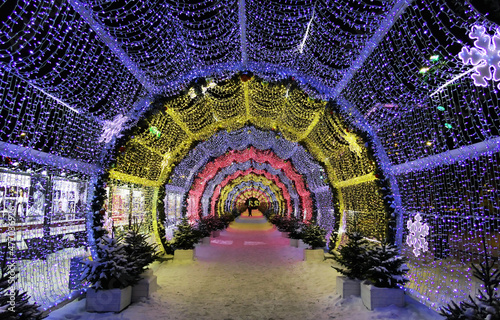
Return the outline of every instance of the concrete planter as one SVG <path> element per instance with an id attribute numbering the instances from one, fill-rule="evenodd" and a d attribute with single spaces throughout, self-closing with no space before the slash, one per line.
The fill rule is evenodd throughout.
<path id="1" fill-rule="evenodd" d="M 299 239 L 294 239 L 290 238 L 290 245 L 291 247 L 295 247 L 298 248 L 299 246 Z"/>
<path id="2" fill-rule="evenodd" d="M 220 230 L 215 230 L 217 231 L 212 231 L 212 237 L 215 238 L 220 236 Z"/>
<path id="3" fill-rule="evenodd" d="M 376 287 L 367 281 L 363 281 L 361 284 L 361 296 L 363 303 L 367 309 L 372 310 L 376 308 L 382 307 L 386 307 L 390 305 L 394 305 L 398 307 L 403 307 L 405 303 L 404 292 L 402 289 L 396 288 L 380 288 Z"/>
<path id="4" fill-rule="evenodd" d="M 324 259 L 324 250 L 322 249 L 304 249 L 304 261 L 313 262 L 322 262 Z"/>
<path id="5" fill-rule="evenodd" d="M 302 239 L 300 239 L 298 243 L 298 248 L 307 249 L 311 248 L 310 247 L 310 246 L 304 243 Z"/>
<path id="6" fill-rule="evenodd" d="M 101 290 L 97 291 L 91 288 L 87 289 L 86 300 L 86 312 L 119 312 L 126 308 L 131 302 L 132 288 L 133 287 L 129 286 L 123 289 L 119 289 Z"/>
<path id="7" fill-rule="evenodd" d="M 146 273 L 141 274 L 142 279 L 138 283 L 132 287 L 132 294 L 131 301 L 134 302 L 141 300 L 141 298 L 149 298 L 152 293 L 156 291 L 157 287 L 157 276 L 148 272 L 144 272 Z"/>
<path id="8" fill-rule="evenodd" d="M 188 249 L 186 250 L 178 249 L 174 251 L 174 261 L 193 261 L 194 259 L 194 249 Z"/>
<path id="9" fill-rule="evenodd" d="M 342 298 L 347 298 L 351 296 L 360 296 L 360 290 L 361 280 L 353 279 L 343 276 L 338 276 L 336 280 L 336 288 L 337 294 L 341 295 Z"/>
<path id="10" fill-rule="evenodd" d="M 205 247 L 210 245 L 210 239 L 212 238 L 208 237 L 203 237 L 205 238 L 201 238 L 198 243 L 195 244 L 195 248 L 201 247 L 205 246 Z"/>

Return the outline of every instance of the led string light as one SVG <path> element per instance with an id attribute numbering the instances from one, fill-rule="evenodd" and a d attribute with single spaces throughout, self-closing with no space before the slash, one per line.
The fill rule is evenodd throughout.
<path id="1" fill-rule="evenodd" d="M 429 227 L 429 251 L 416 257 L 411 248 L 403 244 L 404 254 L 410 259 L 411 279 L 407 292 L 436 309 L 452 300 L 461 301 L 475 290 L 469 266 L 470 262 L 477 262 L 481 252 L 480 239 L 484 236 L 489 250 L 496 257 L 499 209 L 491 202 L 498 192 L 497 150 L 489 154 L 475 149 L 474 145 L 494 145 L 499 132 L 499 115 L 498 92 L 493 81 L 488 81 L 485 87 L 476 86 L 470 77 L 464 76 L 472 67 L 463 63 L 458 54 L 464 48 L 474 48 L 474 43 L 468 36 L 474 26 L 483 26 L 491 37 L 498 27 L 485 19 L 469 4 L 455 4 L 444 1 L 417 1 L 404 13 L 342 93 L 348 102 L 363 113 L 376 132 L 394 169 L 402 203 L 399 229 L 404 242 L 409 234 L 406 225 L 418 213 Z M 342 195 L 345 203 L 353 203 L 344 191 Z M 458 150 L 463 150 L 458 159 L 452 159 Z M 423 164 L 418 166 L 408 166 L 414 162 Z M 407 169 L 398 172 L 399 167 Z"/>
<path id="2" fill-rule="evenodd" d="M 478 88 L 468 76 L 448 82 L 471 69 L 457 57 L 462 47 L 473 48 L 473 42 L 467 37 L 473 26 L 483 26 L 490 37 L 498 26 L 486 20 L 470 6 L 442 0 L 426 0 L 410 5 L 339 95 L 337 101 L 346 100 L 343 121 L 317 98 L 331 99 L 333 90 L 365 45 L 385 21 L 393 2 L 385 1 L 370 4 L 360 1 L 339 2 L 335 7 L 322 0 L 301 3 L 258 1 L 201 1 L 196 4 L 165 4 L 146 0 L 131 4 L 111 4 L 101 1 L 88 1 L 85 5 L 131 60 L 167 95 L 179 94 L 161 116 L 147 117 L 148 125 L 125 145 L 111 175 L 120 181 L 155 186 L 172 180 L 171 191 L 178 211 L 181 194 L 189 189 L 194 176 L 184 175 L 190 169 L 200 170 L 211 154 L 253 145 L 262 150 L 271 149 L 282 159 L 289 159 L 299 173 L 303 174 L 322 213 L 334 208 L 328 201 L 332 192 L 339 191 L 340 207 L 355 212 L 368 207 L 371 196 L 364 195 L 365 191 L 376 193 L 375 182 L 364 182 L 335 190 L 333 186 L 373 173 L 377 169 L 359 140 L 360 153 L 342 123 L 363 123 L 362 114 L 371 129 L 368 133 L 379 140 L 387 155 L 379 165 L 385 169 L 421 159 L 434 163 L 428 167 L 414 168 L 388 178 L 398 182 L 402 201 L 398 230 L 405 235 L 406 222 L 415 211 L 447 218 L 439 230 L 437 221 L 430 223 L 430 237 L 443 233 L 451 240 L 450 255 L 429 263 L 429 255 L 435 255 L 436 249 L 414 259 L 410 251 L 412 277 L 409 292 L 435 306 L 472 291 L 467 258 L 476 250 L 474 246 L 461 247 L 456 235 L 455 220 L 463 216 L 484 219 L 480 224 L 465 224 L 474 244 L 481 230 L 497 230 L 498 211 L 474 197 L 479 194 L 485 199 L 497 193 L 497 155 L 478 155 L 469 147 L 463 161 L 441 167 L 454 149 L 493 140 L 499 133 L 498 91 L 493 82 Z M 11 159 L 3 158 L 5 167 L 11 171 L 40 169 L 37 163 L 50 166 L 51 154 L 96 165 L 104 145 L 97 143 L 104 121 L 123 113 L 134 123 L 142 111 L 152 107 L 135 105 L 147 92 L 121 58 L 109 49 L 68 3 L 44 3 L 28 1 L 1 7 L 7 18 L 0 25 L 0 40 L 5 45 L 0 53 L 2 141 L 44 152 L 43 161 L 29 153 Z M 213 77 L 218 85 L 190 98 L 187 93 L 196 77 Z M 271 132 L 254 136 L 260 140 L 239 133 L 232 138 L 227 134 L 211 137 L 222 128 L 234 133 L 250 123 Z M 230 77 L 247 65 L 258 76 L 246 82 Z M 82 113 L 78 115 L 36 91 L 35 86 Z M 241 44 L 239 11 L 245 13 L 245 45 Z M 300 159 L 314 158 L 319 167 L 306 170 Z M 449 211 L 452 199 L 469 203 Z M 211 143 L 189 151 L 198 142 L 210 139 Z M 161 135 L 151 135 L 150 127 L 155 127 Z M 49 304 L 59 299 L 52 296 L 43 302 Z M 300 142 L 302 146 L 286 143 L 286 139 Z M 42 277 L 31 271 L 25 277 Z M 295 86 L 285 81 L 295 76 Z M 449 268 L 452 257 L 458 268 Z M 493 248 L 495 236 L 487 237 Z M 440 280 L 444 272 L 449 282 Z M 243 60 L 243 46 L 248 57 Z"/>
<path id="3" fill-rule="evenodd" d="M 247 199 L 251 197 L 257 198 L 261 201 L 264 212 L 272 206 L 275 213 L 276 212 L 284 212 L 284 208 L 279 204 L 284 202 L 282 202 L 278 191 L 273 185 L 269 186 L 260 181 L 246 181 L 237 183 L 229 193 L 225 196 L 225 200 L 221 197 L 219 200 L 218 207 L 220 208 L 222 203 L 224 203 L 224 208 L 231 210 L 236 207 L 241 212 L 242 207 L 244 206 Z M 273 187 L 273 190 L 270 188 Z"/>
<path id="4" fill-rule="evenodd" d="M 278 178 L 271 175 L 266 172 L 253 169 L 250 169 L 244 172 L 240 171 L 233 174 L 234 175 L 227 176 L 221 184 L 217 186 L 211 199 L 211 204 L 210 204 L 212 212 L 215 212 L 215 207 L 223 208 L 224 202 L 228 194 L 234 187 L 236 185 L 243 181 L 258 181 L 271 188 L 278 196 L 277 198 L 282 201 L 281 209 L 280 213 L 290 216 L 292 213 L 291 198 L 289 193 L 285 186 L 278 179 Z"/>
<path id="5" fill-rule="evenodd" d="M 252 160 L 241 163 L 234 163 L 219 170 L 215 176 L 207 183 L 203 191 L 201 198 L 203 209 L 203 215 L 208 215 L 209 213 L 208 199 L 212 196 L 214 189 L 224 180 L 226 176 L 232 174 L 237 171 L 245 171 L 251 168 L 254 168 L 258 170 L 264 170 L 275 176 L 277 176 L 282 183 L 286 185 L 287 189 L 291 196 L 293 203 L 294 213 L 299 212 L 299 202 L 298 200 L 299 196 L 293 183 L 282 170 L 273 168 L 270 164 L 264 163 L 257 163 Z"/>
<path id="6" fill-rule="evenodd" d="M 267 204 L 267 208 L 276 212 L 280 211 L 279 207 L 279 203 L 277 199 L 276 195 L 269 187 L 264 185 L 260 182 L 248 181 L 250 182 L 243 182 L 234 187 L 228 194 L 227 198 L 224 204 L 224 208 L 227 212 L 231 212 L 235 208 L 242 208 L 237 206 L 240 200 L 243 202 L 247 200 L 242 200 L 247 198 L 247 191 L 253 192 L 257 187 L 258 195 L 264 197 Z"/>

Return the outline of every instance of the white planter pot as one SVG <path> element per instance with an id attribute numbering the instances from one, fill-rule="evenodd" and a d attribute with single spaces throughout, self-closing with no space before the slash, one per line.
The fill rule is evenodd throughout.
<path id="1" fill-rule="evenodd" d="M 151 274 L 150 276 L 149 274 L 142 277 L 144 278 L 140 280 L 137 284 L 132 287 L 132 296 L 131 300 L 132 302 L 136 302 L 140 300 L 142 298 L 149 298 L 152 293 L 156 291 L 157 287 L 157 276 Z"/>
<path id="2" fill-rule="evenodd" d="M 405 303 L 404 294 L 404 290 L 397 288 L 378 288 L 366 281 L 361 282 L 361 296 L 363 303 L 369 310 L 373 310 L 380 307 L 386 307 L 390 305 L 394 305 L 398 307 L 403 307 Z"/>
<path id="3" fill-rule="evenodd" d="M 210 245 L 210 237 L 205 237 L 201 239 L 201 244 L 204 245 Z"/>
<path id="4" fill-rule="evenodd" d="M 131 302 L 132 288 L 133 287 L 129 286 L 123 289 L 119 289 L 101 290 L 97 291 L 91 288 L 87 289 L 86 300 L 86 312 L 119 312 L 126 308 Z"/>
<path id="5" fill-rule="evenodd" d="M 310 247 L 310 246 L 304 243 L 302 239 L 300 239 L 298 243 L 298 248 L 307 249 L 311 248 Z"/>
<path id="6" fill-rule="evenodd" d="M 194 259 L 194 249 L 182 250 L 183 249 L 178 249 L 174 251 L 174 261 L 193 261 Z"/>
<path id="7" fill-rule="evenodd" d="M 212 237 L 215 238 L 220 236 L 220 230 L 216 230 L 218 231 L 212 231 Z"/>
<path id="8" fill-rule="evenodd" d="M 360 296 L 360 288 L 361 280 L 353 279 L 343 276 L 338 276 L 336 280 L 336 288 L 337 294 L 341 295 L 342 298 L 347 298 L 351 296 Z"/>
<path id="9" fill-rule="evenodd" d="M 304 261 L 313 262 L 322 262 L 324 259 L 324 250 L 322 249 L 304 249 Z"/>
<path id="10" fill-rule="evenodd" d="M 295 247 L 298 248 L 299 246 L 299 239 L 294 239 L 290 238 L 290 245 L 291 247 Z"/>

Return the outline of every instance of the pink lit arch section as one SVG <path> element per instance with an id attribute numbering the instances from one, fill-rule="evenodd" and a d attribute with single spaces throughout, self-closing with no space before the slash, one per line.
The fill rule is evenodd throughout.
<path id="1" fill-rule="evenodd" d="M 234 163 L 243 163 L 252 160 L 259 163 L 268 163 L 273 168 L 282 170 L 284 173 L 294 184 L 302 206 L 303 217 L 309 219 L 312 217 L 312 207 L 313 205 L 310 193 L 305 184 L 302 175 L 297 172 L 290 161 L 287 161 L 280 158 L 271 150 L 261 150 L 251 147 L 240 151 L 233 150 L 219 157 L 206 165 L 202 172 L 200 172 L 194 181 L 191 189 L 188 194 L 188 204 L 187 211 L 189 216 L 191 216 L 199 211 L 201 199 L 208 182 L 213 179 L 221 168 L 227 167 Z"/>

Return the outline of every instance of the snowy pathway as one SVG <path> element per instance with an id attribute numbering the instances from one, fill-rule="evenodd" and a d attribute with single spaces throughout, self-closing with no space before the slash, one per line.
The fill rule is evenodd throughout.
<path id="1" fill-rule="evenodd" d="M 372 319 L 442 319 L 421 304 L 410 304 L 405 308 L 388 307 L 371 312 L 366 309 L 359 298 L 341 299 L 335 292 L 335 278 L 337 274 L 331 267 L 333 261 L 329 260 L 319 263 L 303 262 L 303 249 L 290 247 L 287 240 L 261 217 L 241 217 L 217 238 L 212 238 L 211 245 L 196 248 L 197 261 L 185 263 L 171 261 L 153 265 L 160 289 L 149 300 L 133 304 L 121 313 L 92 314 L 84 312 L 85 300 L 73 302 L 51 314 L 48 319 L 126 319 L 130 320 L 191 319 L 195 320 L 208 319 L 274 319 L 300 320 L 305 319 L 353 319 L 357 320 Z"/>

